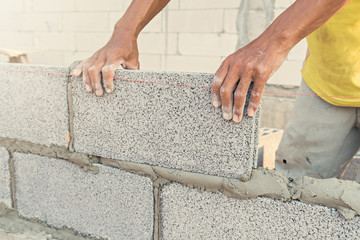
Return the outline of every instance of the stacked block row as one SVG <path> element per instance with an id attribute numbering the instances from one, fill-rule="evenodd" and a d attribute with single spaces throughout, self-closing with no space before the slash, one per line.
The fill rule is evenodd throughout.
<path id="1" fill-rule="evenodd" d="M 252 118 L 246 116 L 240 125 L 223 120 L 219 109 L 214 109 L 211 104 L 211 87 L 212 75 L 208 74 L 125 71 L 116 71 L 115 92 L 100 98 L 86 92 L 81 79 L 69 77 L 70 68 L 59 67 L 0 64 L 0 84 L 2 88 L 0 99 L 0 201 L 10 207 L 14 206 L 18 214 L 29 219 L 35 218 L 57 228 L 67 227 L 91 237 L 113 239 L 157 239 L 157 231 L 160 239 L 251 239 L 266 238 L 270 239 L 313 238 L 338 238 L 355 239 L 360 234 L 358 217 L 348 222 L 340 217 L 337 211 L 331 208 L 309 205 L 298 202 L 285 202 L 264 198 L 245 200 L 231 199 L 221 194 L 203 192 L 173 183 L 157 186 L 150 177 L 103 165 L 100 161 L 94 165 L 99 171 L 86 171 L 68 160 L 30 153 L 1 146 L 1 142 L 11 138 L 35 147 L 41 146 L 51 150 L 54 146 L 69 150 L 69 144 L 79 153 L 134 163 L 144 167 L 157 166 L 169 168 L 169 172 L 183 171 L 230 178 L 238 178 L 253 168 L 257 153 L 257 140 L 259 121 L 259 114 Z"/>

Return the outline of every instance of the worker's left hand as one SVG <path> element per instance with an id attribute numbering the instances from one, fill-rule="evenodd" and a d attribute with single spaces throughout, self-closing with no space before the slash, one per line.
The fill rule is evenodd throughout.
<path id="1" fill-rule="evenodd" d="M 250 103 L 247 109 L 248 116 L 254 116 L 258 108 L 265 84 L 271 76 L 281 65 L 289 52 L 290 48 L 285 48 L 279 44 L 271 40 L 258 38 L 246 46 L 240 49 L 226 58 L 217 71 L 214 76 L 212 91 L 212 102 L 215 108 L 222 106 L 222 110 L 224 119 L 239 122 L 241 121 L 248 89 L 252 81 L 255 83 L 251 93 Z"/>

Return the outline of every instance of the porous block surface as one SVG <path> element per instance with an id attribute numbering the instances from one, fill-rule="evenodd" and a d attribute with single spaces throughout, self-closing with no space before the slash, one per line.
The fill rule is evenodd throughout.
<path id="1" fill-rule="evenodd" d="M 48 146 L 52 144 L 62 146 L 66 146 L 67 142 L 68 126 L 67 84 L 69 68 L 65 67 L 42 66 L 15 64 L 0 64 L 0 84 L 1 88 L 0 101 L 0 136 L 23 140 Z"/>
<path id="2" fill-rule="evenodd" d="M 11 207 L 11 198 L 10 181 L 9 162 L 9 154 L 7 150 L 3 147 L 0 147 L 0 202 L 1 202 L 7 205 L 7 207 Z"/>
<path id="3" fill-rule="evenodd" d="M 280 239 L 358 239 L 360 232 L 360 218 L 357 217 L 352 220 L 348 221 L 342 218 L 336 210 L 331 208 L 305 204 L 297 201 L 285 202 L 268 198 L 260 198 L 248 200 L 240 200 L 228 198 L 224 195 L 204 192 L 188 188 L 178 184 L 171 184 L 164 187 L 161 191 L 161 203 L 160 207 L 161 227 L 161 239 Z"/>
<path id="4" fill-rule="evenodd" d="M 237 177 L 253 167 L 257 152 L 259 113 L 254 117 L 245 116 L 240 124 L 223 120 L 220 109 L 215 109 L 211 103 L 211 88 L 213 75 L 197 73 L 149 72 L 117 70 L 115 77 L 115 92 L 104 96 L 100 98 L 86 92 L 82 81 L 78 78 L 72 79 L 73 93 L 75 149 L 77 151 L 110 158 L 133 162 L 140 163 L 220 176 Z"/>
<path id="5" fill-rule="evenodd" d="M 91 236 L 112 239 L 152 239 L 153 233 L 153 186 L 149 178 L 128 173 L 121 170 L 99 165 L 99 173 L 86 172 L 75 165 L 64 160 L 49 158 L 30 154 L 14 153 L 16 180 L 16 195 L 19 214 L 29 218 L 37 218 L 55 227 L 66 226 L 80 232 Z"/>

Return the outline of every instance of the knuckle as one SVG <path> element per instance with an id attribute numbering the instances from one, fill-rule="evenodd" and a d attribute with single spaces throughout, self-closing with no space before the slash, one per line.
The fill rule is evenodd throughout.
<path id="1" fill-rule="evenodd" d="M 91 65 L 93 66 L 90 66 L 88 70 L 90 74 L 96 74 L 97 70 L 96 66 L 95 65 Z"/>
<path id="2" fill-rule="evenodd" d="M 264 76 L 266 74 L 266 70 L 264 66 L 260 65 L 257 65 L 254 70 L 255 70 L 255 73 L 260 77 Z"/>
<path id="3" fill-rule="evenodd" d="M 236 60 L 233 60 L 232 63 L 232 67 L 235 68 L 241 68 L 241 64 L 242 65 L 240 61 Z"/>
<path id="4" fill-rule="evenodd" d="M 237 115 L 242 115 L 243 111 L 243 110 L 242 106 L 241 108 L 234 108 L 234 114 Z"/>
<path id="5" fill-rule="evenodd" d="M 222 86 L 220 88 L 220 92 L 221 96 L 225 96 L 227 92 L 227 91 L 226 87 Z"/>
<path id="6" fill-rule="evenodd" d="M 251 108 L 256 109 L 258 105 L 259 104 L 253 101 L 250 101 L 249 106 Z"/>
<path id="7" fill-rule="evenodd" d="M 251 60 L 250 62 L 247 62 L 246 65 L 246 69 L 249 70 L 253 70 L 254 68 L 254 64 Z"/>
<path id="8" fill-rule="evenodd" d="M 242 99 L 240 98 L 244 97 L 244 94 L 239 90 L 236 90 L 234 93 L 234 98 L 238 99 Z"/>

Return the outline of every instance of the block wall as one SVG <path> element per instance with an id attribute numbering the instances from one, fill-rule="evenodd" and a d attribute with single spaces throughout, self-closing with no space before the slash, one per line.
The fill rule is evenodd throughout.
<path id="1" fill-rule="evenodd" d="M 0 99 L 0 204 L 10 209 L 23 218 L 44 223 L 56 229 L 67 229 L 84 238 L 101 239 L 212 239 L 256 239 L 327 238 L 356 239 L 360 233 L 360 201 L 360 185 L 355 182 L 334 179 L 320 180 L 305 178 L 290 180 L 276 172 L 264 169 L 254 169 L 256 163 L 259 122 L 259 113 L 254 117 L 245 116 L 240 125 L 223 120 L 219 109 L 214 109 L 210 103 L 211 74 L 201 73 L 128 71 L 118 70 L 115 77 L 115 92 L 100 98 L 85 92 L 81 79 L 69 76 L 70 68 L 64 67 L 6 64 L 0 64 L 0 84 L 3 90 Z"/>
<path id="2" fill-rule="evenodd" d="M 198 1 L 188 0 L 171 0 L 167 7 L 144 29 L 138 40 L 141 66 L 143 70 L 160 70 L 194 72 L 215 72 L 224 58 L 259 35 L 271 22 L 278 15 L 294 2 L 293 0 L 229 0 L 225 1 L 205 0 Z M 131 0 L 107 0 L 103 1 L 93 0 L 55 0 L 50 2 L 46 0 L 15 0 L 0 2 L 0 32 L 4 37 L 0 38 L 0 48 L 9 48 L 28 52 L 31 62 L 37 64 L 62 65 L 66 66 L 77 60 L 89 57 L 106 43 L 111 35 L 114 25 L 130 4 Z M 292 50 L 283 66 L 271 79 L 269 83 L 299 85 L 301 79 L 300 72 L 306 49 L 306 41 L 304 40 Z M 7 59 L 2 58 L 3 62 Z"/>

